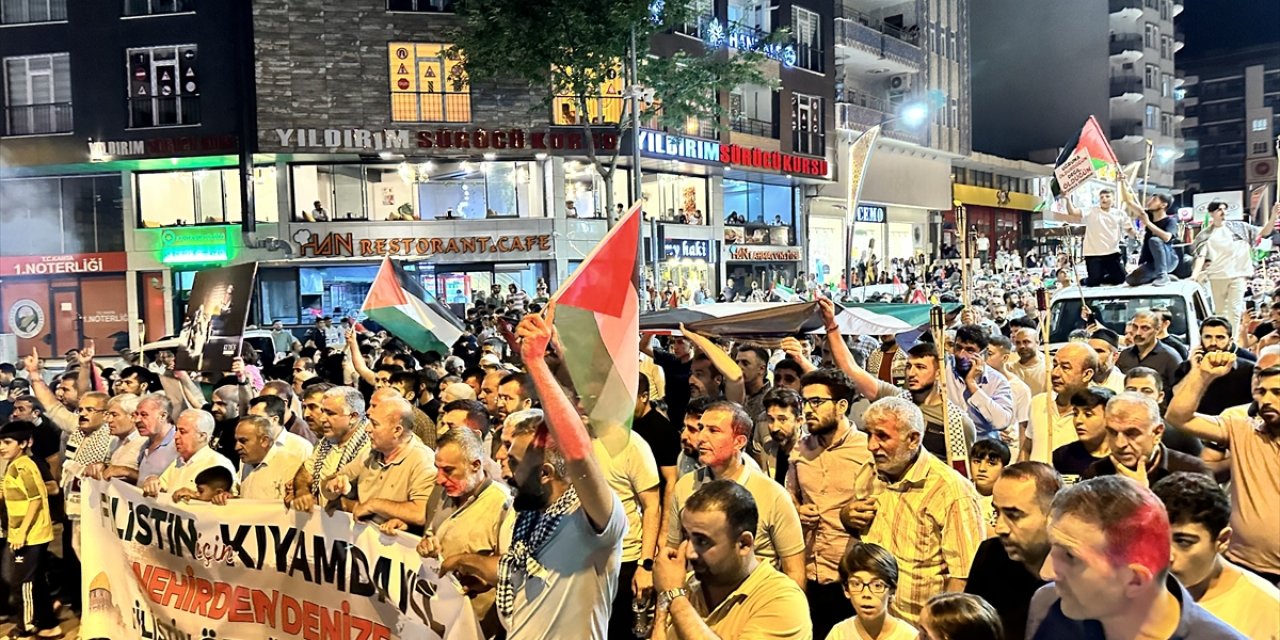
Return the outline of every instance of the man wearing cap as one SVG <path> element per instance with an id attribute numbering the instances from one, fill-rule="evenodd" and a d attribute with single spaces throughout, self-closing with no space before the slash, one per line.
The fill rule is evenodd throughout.
<path id="1" fill-rule="evenodd" d="M 1148 284 L 1163 285 L 1169 282 L 1168 274 L 1173 270 L 1177 263 L 1177 256 L 1170 245 L 1173 242 L 1177 227 L 1177 220 L 1167 214 L 1172 202 L 1171 196 L 1159 192 L 1150 196 L 1144 206 L 1139 206 L 1135 197 L 1122 182 L 1121 189 L 1124 195 L 1126 207 L 1133 219 L 1141 224 L 1144 230 L 1139 263 L 1136 269 L 1127 276 L 1126 283 L 1131 286 L 1139 286 Z"/>

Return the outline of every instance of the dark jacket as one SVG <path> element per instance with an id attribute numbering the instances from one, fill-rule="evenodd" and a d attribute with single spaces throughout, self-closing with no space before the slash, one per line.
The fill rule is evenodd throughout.
<path id="1" fill-rule="evenodd" d="M 1156 445 L 1160 453 L 1154 468 L 1149 468 L 1147 473 L 1148 483 L 1152 485 L 1173 473 L 1182 472 L 1201 473 L 1213 479 L 1213 474 L 1204 463 L 1198 458 L 1169 449 L 1163 444 Z M 1115 475 L 1117 471 L 1112 458 L 1108 457 L 1099 460 L 1091 465 L 1081 476 L 1082 480 L 1108 475 Z"/>

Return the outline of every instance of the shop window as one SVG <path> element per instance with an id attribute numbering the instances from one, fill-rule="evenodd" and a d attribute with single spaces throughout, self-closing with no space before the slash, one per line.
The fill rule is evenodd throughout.
<path id="1" fill-rule="evenodd" d="M 136 174 L 140 226 L 147 228 L 201 224 L 225 224 L 238 223 L 242 220 L 238 169 L 203 169 L 192 171 L 153 172 Z M 258 222 L 278 222 L 275 167 L 263 167 L 255 170 L 254 185 L 256 218 Z"/>
<path id="2" fill-rule="evenodd" d="M 605 218 L 607 203 L 605 183 L 591 164 L 583 162 L 567 161 L 564 167 L 564 187 L 567 215 L 571 217 L 586 218 Z M 615 208 L 620 204 L 624 209 L 632 202 L 630 170 L 620 168 L 615 170 L 612 180 L 612 192 Z M 643 210 L 651 216 L 658 210 L 647 202 Z"/>
<path id="3" fill-rule="evenodd" d="M 725 179 L 723 183 L 725 220 L 726 224 L 726 242 L 732 243 L 741 242 L 760 244 L 790 245 L 795 243 L 793 228 L 795 205 L 793 190 L 789 185 L 776 185 Z"/>
<path id="4" fill-rule="evenodd" d="M 494 162 L 431 161 L 427 162 L 378 165 L 296 165 L 292 167 L 294 221 L 404 221 L 461 218 L 472 219 L 515 217 L 542 217 L 544 213 L 538 167 L 535 162 Z"/>
<path id="5" fill-rule="evenodd" d="M 120 179 L 118 175 L 65 178 L 39 178 L 0 180 L 0 255 L 48 255 L 124 251 L 124 237 Z"/>
<path id="6" fill-rule="evenodd" d="M 699 225 L 711 223 L 708 217 L 707 179 L 702 177 L 648 172 L 643 172 L 641 178 L 644 203 L 643 210 L 651 216 L 669 223 Z"/>
<path id="7" fill-rule="evenodd" d="M 201 123 L 200 98 L 200 79 L 196 68 L 197 48 L 193 45 L 129 49 L 127 53 L 129 81 L 129 127 L 134 128 L 191 125 Z"/>
<path id="8" fill-rule="evenodd" d="M 392 122 L 471 122 L 471 98 L 470 85 L 461 56 L 451 50 L 452 45 L 439 43 L 399 43 L 388 44 L 391 106 Z"/>

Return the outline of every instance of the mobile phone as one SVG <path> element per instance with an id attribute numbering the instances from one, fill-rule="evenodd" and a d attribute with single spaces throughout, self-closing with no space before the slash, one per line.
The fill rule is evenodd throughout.
<path id="1" fill-rule="evenodd" d="M 971 370 L 974 364 L 969 359 L 956 357 L 955 362 L 955 369 L 958 377 L 965 378 Z"/>

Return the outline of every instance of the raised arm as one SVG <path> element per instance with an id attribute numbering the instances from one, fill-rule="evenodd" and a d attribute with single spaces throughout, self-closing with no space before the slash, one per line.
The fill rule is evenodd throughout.
<path id="1" fill-rule="evenodd" d="M 835 320 L 835 303 L 826 298 L 819 298 L 818 303 L 827 333 L 829 347 L 834 364 L 851 378 L 859 394 L 872 400 L 877 396 L 879 379 L 858 365 L 852 353 L 843 339 Z"/>
<path id="2" fill-rule="evenodd" d="M 376 387 L 376 375 L 368 366 L 360 352 L 355 330 L 348 330 L 346 333 L 346 341 L 350 362 L 359 377 L 369 384 Z"/>
<path id="3" fill-rule="evenodd" d="M 1274 227 L 1278 217 L 1280 219 L 1280 198 L 1279 197 L 1271 210 L 1269 215 L 1259 229 L 1255 237 L 1251 238 L 1251 245 L 1256 244 L 1260 239 L 1268 237 L 1275 232 Z"/>
<path id="4" fill-rule="evenodd" d="M 1219 443 L 1226 443 L 1228 439 L 1228 430 L 1219 417 L 1197 413 L 1196 411 L 1210 383 L 1233 369 L 1236 362 L 1236 354 L 1227 352 L 1209 352 L 1202 356 L 1175 390 L 1168 406 L 1165 417 L 1171 425 L 1184 431 L 1193 436 Z"/>
<path id="5" fill-rule="evenodd" d="M 558 382 L 545 359 L 548 345 L 552 338 L 552 321 L 555 307 L 549 307 L 546 319 L 536 314 L 526 315 L 517 328 L 516 334 L 520 341 L 522 356 L 541 401 L 549 430 L 565 459 L 569 481 L 575 489 L 585 514 L 597 532 L 602 532 L 612 516 L 615 498 L 595 458 L 591 439 L 575 406 Z"/>
<path id="6" fill-rule="evenodd" d="M 741 368 L 726 351 L 707 338 L 687 329 L 682 323 L 680 329 L 683 335 L 698 349 L 707 355 L 712 364 L 721 374 L 724 379 L 725 393 L 726 399 L 740 403 L 745 402 L 745 385 Z"/>

